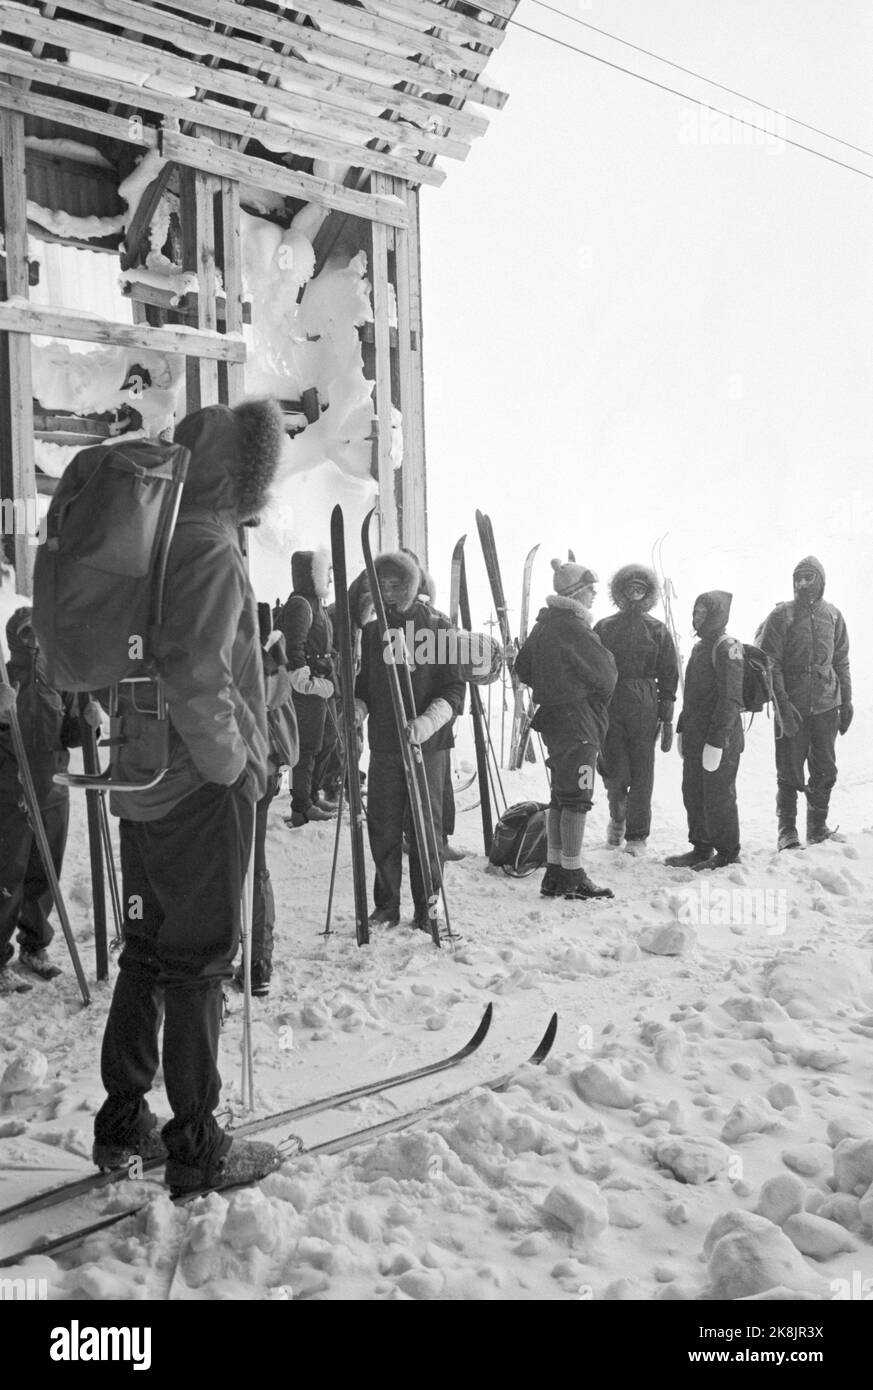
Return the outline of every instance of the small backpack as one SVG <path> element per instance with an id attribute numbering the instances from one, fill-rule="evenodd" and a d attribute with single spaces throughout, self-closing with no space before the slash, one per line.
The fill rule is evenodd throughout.
<path id="1" fill-rule="evenodd" d="M 754 714 L 763 710 L 768 705 L 772 704 L 775 711 L 776 703 L 773 682 L 771 658 L 756 645 L 737 642 L 742 649 L 743 663 L 742 698 L 742 711 Z M 724 641 L 733 642 L 737 640 L 724 633 L 714 644 L 712 650 L 712 660 L 715 667 L 717 649 Z"/>
<path id="2" fill-rule="evenodd" d="M 546 804 L 533 801 L 526 801 L 508 807 L 495 825 L 489 860 L 491 864 L 502 868 L 505 873 L 514 877 L 525 877 L 547 862 Z"/>

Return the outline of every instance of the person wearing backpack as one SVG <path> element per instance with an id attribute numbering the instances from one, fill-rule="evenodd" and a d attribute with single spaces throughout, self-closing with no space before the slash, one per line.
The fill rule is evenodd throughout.
<path id="1" fill-rule="evenodd" d="M 332 760 L 337 741 L 337 722 L 334 698 L 335 676 L 332 656 L 333 634 L 325 604 L 329 591 L 331 571 L 330 555 L 325 549 L 313 551 L 296 551 L 291 558 L 293 590 L 278 615 L 277 626 L 284 636 L 298 725 L 300 746 L 298 762 L 292 772 L 291 817 L 286 822 L 296 829 L 311 821 L 329 820 L 336 814 L 337 805 L 314 799 Z"/>
<path id="2" fill-rule="evenodd" d="M 609 724 L 602 752 L 600 769 L 611 810 L 606 843 L 617 848 L 624 838 L 627 853 L 643 854 L 651 825 L 651 802 L 654 780 L 655 746 L 660 732 L 660 750 L 668 753 L 673 741 L 673 712 L 679 675 L 677 651 L 667 626 L 649 613 L 659 595 L 655 572 L 643 564 L 628 564 L 619 569 L 610 580 L 610 596 L 619 613 L 600 620 L 593 629 L 616 660 L 618 679 L 609 707 Z"/>
<path id="3" fill-rule="evenodd" d="M 757 641 L 772 663 L 773 688 L 783 728 L 776 727 L 775 754 L 777 781 L 778 850 L 799 847 L 797 824 L 797 791 L 807 794 L 806 840 L 818 844 L 835 834 L 826 824 L 830 797 L 837 775 L 835 748 L 837 734 L 844 735 L 851 725 L 853 714 L 848 632 L 841 612 L 824 599 L 825 571 L 817 557 L 807 556 L 796 565 L 793 575 L 794 599 L 776 605 L 759 630 Z"/>
<path id="4" fill-rule="evenodd" d="M 125 1167 L 134 1154 L 144 1159 L 166 1157 L 166 1180 L 173 1195 L 256 1180 L 279 1166 L 281 1156 L 272 1145 L 231 1137 L 215 1119 L 222 1084 L 217 1064 L 224 982 L 231 977 L 240 935 L 242 895 L 253 836 L 255 805 L 266 793 L 268 766 L 267 720 L 256 605 L 242 548 L 240 526 L 254 523 L 264 506 L 285 440 L 282 413 L 274 400 L 201 408 L 179 422 L 174 438 L 191 452 L 178 518 L 169 549 L 162 620 L 151 647 L 169 707 L 169 768 L 150 790 L 112 792 L 111 808 L 120 818 L 120 844 L 125 912 L 124 945 L 103 1041 L 100 1071 L 107 1096 L 94 1121 L 94 1162 L 102 1169 Z M 172 1117 L 161 1132 L 146 1100 L 161 1059 Z M 123 776 L 127 749 L 122 745 L 117 764 Z M 157 1041 L 163 1012 L 162 1055 Z"/>
<path id="5" fill-rule="evenodd" d="M 687 853 L 666 858 L 666 865 L 703 870 L 717 869 L 739 861 L 740 839 L 736 794 L 736 778 L 744 743 L 742 720 L 744 661 L 743 645 L 725 634 L 733 595 L 717 589 L 697 596 L 691 620 L 698 637 L 686 667 L 683 706 L 676 728 L 678 750 L 683 761 L 682 794 L 688 820 L 688 837 L 692 847 Z"/>
<path id="6" fill-rule="evenodd" d="M 596 765 L 608 726 L 608 705 L 617 680 L 616 661 L 592 629 L 590 612 L 596 593 L 597 575 L 583 565 L 553 559 L 553 594 L 548 596 L 529 635 L 515 657 L 515 671 L 521 681 L 532 688 L 532 698 L 537 707 L 531 727 L 541 733 L 546 744 L 551 775 L 551 798 L 546 818 L 547 838 L 547 865 L 540 892 L 544 896 L 574 899 L 613 898 L 612 889 L 597 886 L 587 875 L 581 859 L 587 813 L 592 807 Z"/>
<path id="7" fill-rule="evenodd" d="M 81 733 L 74 696 L 55 690 L 50 683 L 32 626 L 32 608 L 20 607 L 5 624 L 9 658 L 6 672 L 0 672 L 1 688 L 16 706 L 29 766 L 56 873 L 60 879 L 68 831 L 69 791 L 53 781 L 54 774 L 66 771 L 69 763 L 69 749 L 81 745 Z M 32 974 L 46 982 L 62 973 L 47 955 L 54 934 L 48 916 L 53 906 L 51 891 L 27 811 L 9 724 L 0 705 L 0 995 L 25 987 L 7 968 L 14 954 L 13 937 L 17 931 L 20 961 Z"/>

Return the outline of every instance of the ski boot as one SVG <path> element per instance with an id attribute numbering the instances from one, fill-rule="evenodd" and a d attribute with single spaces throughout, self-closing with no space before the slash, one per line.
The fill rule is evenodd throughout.
<path id="1" fill-rule="evenodd" d="M 713 846 L 700 843 L 693 843 L 691 850 L 684 854 L 669 856 L 664 861 L 665 865 L 672 867 L 695 868 L 712 858 L 715 852 Z"/>
<path id="2" fill-rule="evenodd" d="M 561 888 L 560 883 L 561 869 L 560 865 L 547 863 L 545 873 L 540 886 L 540 894 L 545 897 L 554 898 L 561 895 Z"/>
<path id="3" fill-rule="evenodd" d="M 818 844 L 830 839 L 840 842 L 844 842 L 844 837 L 838 834 L 838 830 L 829 828 L 826 823 L 827 813 L 827 807 L 821 808 L 808 805 L 806 821 L 806 839 L 808 844 Z"/>
<path id="4" fill-rule="evenodd" d="M 559 890 L 559 894 L 566 899 L 575 900 L 601 898 L 614 898 L 614 893 L 610 888 L 596 886 L 588 876 L 583 867 L 578 869 L 560 869 L 561 878 Z"/>
<path id="5" fill-rule="evenodd" d="M 167 1151 L 161 1133 L 164 1122 L 156 1119 L 154 1125 L 143 1134 L 124 1143 L 102 1141 L 95 1139 L 92 1149 L 92 1160 L 97 1168 L 104 1172 L 130 1168 L 132 1160 L 139 1159 L 145 1164 L 156 1160 L 164 1161 L 167 1157 Z"/>
<path id="6" fill-rule="evenodd" d="M 711 857 L 692 866 L 695 872 L 715 870 L 738 863 L 740 859 L 740 853 L 739 848 L 729 852 L 718 851 Z"/>
<path id="7" fill-rule="evenodd" d="M 4 965 L 0 970 L 0 996 L 10 995 L 14 993 L 25 993 L 31 991 L 33 986 L 16 973 Z"/>
<path id="8" fill-rule="evenodd" d="M 777 850 L 780 851 L 791 849 L 800 848 L 801 844 L 796 828 L 796 824 L 793 822 L 784 821 L 780 818 L 778 829 Z"/>
<path id="9" fill-rule="evenodd" d="M 647 842 L 646 838 L 640 838 L 638 839 L 626 840 L 625 845 L 625 852 L 634 857 L 645 858 L 647 851 Z"/>
<path id="10" fill-rule="evenodd" d="M 395 907 L 384 907 L 374 909 L 367 920 L 370 927 L 383 927 L 381 926 L 393 927 L 398 925 L 400 920 L 400 915 L 399 908 Z"/>
<path id="11" fill-rule="evenodd" d="M 253 959 L 251 963 L 251 991 L 252 997 L 268 997 L 272 970 L 271 963 L 262 959 Z M 233 984 L 240 992 L 244 991 L 244 971 L 241 963 L 233 976 Z"/>
<path id="12" fill-rule="evenodd" d="M 606 845 L 612 848 L 616 848 L 620 847 L 625 833 L 625 823 L 610 818 L 607 828 Z"/>
<path id="13" fill-rule="evenodd" d="M 185 1164 L 173 1158 L 167 1160 L 165 1174 L 172 1198 L 183 1197 L 203 1191 L 215 1191 L 256 1183 L 281 1166 L 283 1156 L 272 1144 L 252 1140 L 234 1139 L 224 1153 L 210 1163 L 201 1166 Z"/>
<path id="14" fill-rule="evenodd" d="M 19 962 L 42 981 L 49 981 L 56 978 L 62 974 L 61 969 L 50 961 L 47 952 L 44 948 L 33 951 L 28 950 L 22 947 L 19 951 Z"/>

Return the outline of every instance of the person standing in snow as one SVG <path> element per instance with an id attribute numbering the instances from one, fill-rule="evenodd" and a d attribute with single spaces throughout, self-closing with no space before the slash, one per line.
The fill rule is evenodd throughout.
<path id="1" fill-rule="evenodd" d="M 545 740 L 551 772 L 551 800 L 546 816 L 548 849 L 546 870 L 541 886 L 542 896 L 575 899 L 612 898 L 612 890 L 594 885 L 583 867 L 582 854 L 586 817 L 592 806 L 596 764 L 607 731 L 609 702 L 616 683 L 616 662 L 591 627 L 591 611 L 596 593 L 597 575 L 584 565 L 552 559 L 554 594 L 548 596 L 530 634 L 515 657 L 515 672 L 521 681 L 532 688 L 532 697 L 537 709 L 531 724 Z"/>
<path id="2" fill-rule="evenodd" d="M 740 837 L 736 795 L 736 778 L 745 740 L 741 717 L 743 689 L 743 646 L 725 633 L 733 595 L 717 590 L 701 594 L 695 602 L 691 621 L 698 638 L 686 667 L 683 707 L 677 725 L 677 746 L 683 761 L 682 793 L 688 821 L 691 851 L 666 858 L 666 865 L 700 870 L 717 869 L 739 861 Z"/>
<path id="3" fill-rule="evenodd" d="M 300 746 L 298 762 L 292 772 L 291 816 L 288 823 L 297 829 L 310 821 L 324 821 L 332 818 L 338 809 L 335 803 L 315 798 L 333 757 L 337 741 L 337 723 L 334 699 L 333 634 L 325 603 L 329 591 L 331 575 L 331 555 L 324 549 L 294 552 L 291 559 L 293 590 L 277 617 L 277 626 L 284 636 L 298 726 Z"/>
<path id="4" fill-rule="evenodd" d="M 608 797 L 610 816 L 606 843 L 617 848 L 624 838 L 627 852 L 643 854 L 650 829 L 656 741 L 660 730 L 660 750 L 668 753 L 673 741 L 673 714 L 679 671 L 676 647 L 666 625 L 649 613 L 659 596 L 655 573 L 643 564 L 629 564 L 619 569 L 610 582 L 610 596 L 619 613 L 600 620 L 593 629 L 616 660 L 618 679 L 609 707 L 609 724 L 602 752 L 600 769 Z"/>
<path id="5" fill-rule="evenodd" d="M 81 736 L 74 695 L 59 692 L 50 685 L 32 625 L 32 608 L 23 606 L 13 613 L 6 626 L 9 659 L 6 672 L 0 672 L 0 839 L 0 994 L 25 987 L 7 968 L 14 954 L 13 937 L 17 931 L 20 961 L 30 973 L 47 982 L 62 973 L 47 955 L 54 934 L 48 918 L 53 905 L 51 890 L 27 810 L 7 714 L 14 704 L 55 871 L 60 879 L 68 831 L 69 789 L 53 782 L 54 774 L 67 771 L 70 748 L 80 746 Z"/>
<path id="6" fill-rule="evenodd" d="M 453 744 L 452 721 L 462 708 L 466 688 L 457 664 L 451 662 L 451 642 L 437 637 L 441 629 L 452 632 L 448 620 L 420 599 L 420 565 L 403 551 L 377 555 L 374 562 L 390 630 L 403 634 L 412 683 L 415 714 L 407 723 L 407 737 L 422 749 L 437 847 L 443 842 L 442 815 L 446 773 Z M 396 926 L 400 918 L 403 834 L 410 822 L 403 760 L 393 713 L 385 646 L 377 621 L 368 622 L 362 634 L 362 660 L 355 687 L 356 707 L 361 719 L 369 717 L 368 731 L 370 750 L 367 817 L 369 843 L 376 870 L 371 926 Z M 427 932 L 431 930 L 417 844 L 411 835 L 409 862 L 415 926 Z M 436 883 L 440 877 L 440 863 L 432 863 L 431 874 Z"/>
<path id="7" fill-rule="evenodd" d="M 353 665 L 355 675 L 360 667 L 361 653 L 361 634 L 364 627 L 373 617 L 373 606 L 367 573 L 365 569 L 348 585 L 348 597 Z M 323 773 L 319 789 L 328 802 L 338 801 L 342 784 L 345 753 L 342 741 L 338 738 Z M 334 663 L 337 680 L 334 692 L 335 709 L 338 729 L 342 729 L 343 703 L 344 698 L 353 699 L 353 691 L 346 694 L 341 685 L 341 662 L 334 656 Z M 333 632 L 336 632 L 336 604 L 332 603 L 326 610 Z M 363 749 L 362 732 L 358 729 L 357 757 L 355 765 L 359 764 Z"/>
<path id="8" fill-rule="evenodd" d="M 169 767 L 150 791 L 112 792 L 111 809 L 119 816 L 125 922 L 124 945 L 103 1041 L 101 1071 L 107 1098 L 95 1117 L 93 1158 L 100 1169 L 124 1168 L 134 1154 L 144 1159 L 167 1156 L 166 1179 L 173 1194 L 255 1180 L 279 1166 L 280 1156 L 271 1145 L 231 1137 L 214 1118 L 222 1086 L 217 1064 L 224 981 L 230 978 L 240 936 L 241 901 L 252 842 L 255 805 L 267 790 L 268 739 L 258 617 L 238 529 L 259 517 L 284 444 L 283 416 L 271 400 L 204 408 L 181 420 L 174 438 L 190 450 L 190 461 L 167 565 L 163 620 L 154 645 L 169 708 Z M 163 1077 L 173 1118 L 160 1131 L 146 1099 L 159 1064 L 158 1035 L 163 1011 Z M 125 773 L 126 747 L 119 749 L 120 772 Z"/>
<path id="9" fill-rule="evenodd" d="M 826 824 L 830 797 L 837 775 L 835 748 L 837 733 L 844 735 L 851 725 L 853 714 L 848 632 L 840 610 L 824 600 L 825 570 L 813 555 L 799 561 L 793 573 L 794 600 L 778 604 L 764 622 L 757 637 L 758 645 L 771 658 L 774 691 L 782 724 L 775 741 L 777 784 L 778 850 L 799 847 L 796 822 L 798 790 L 807 795 L 806 840 L 816 844 L 834 835 Z M 807 785 L 805 770 L 808 765 L 809 777 Z"/>

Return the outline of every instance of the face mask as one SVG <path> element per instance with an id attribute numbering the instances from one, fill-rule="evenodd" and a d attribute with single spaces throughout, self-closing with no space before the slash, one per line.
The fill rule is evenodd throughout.
<path id="1" fill-rule="evenodd" d="M 640 584 L 626 586 L 625 595 L 630 602 L 639 602 L 645 599 L 647 590 L 645 586 Z"/>

